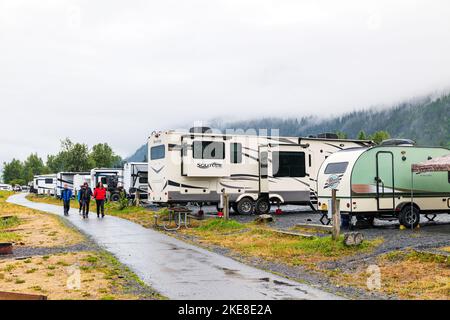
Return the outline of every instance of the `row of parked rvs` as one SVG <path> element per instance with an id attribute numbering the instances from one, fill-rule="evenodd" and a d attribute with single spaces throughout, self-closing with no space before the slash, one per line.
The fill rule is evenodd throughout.
<path id="1" fill-rule="evenodd" d="M 147 175 L 148 163 L 133 162 L 125 164 L 124 169 L 116 168 L 96 168 L 88 172 L 61 172 L 56 174 L 52 174 L 35 176 L 32 185 L 32 192 L 39 194 L 60 197 L 62 191 L 67 184 L 68 189 L 72 189 L 75 195 L 86 182 L 93 190 L 99 182 L 102 182 L 109 192 L 111 201 L 115 201 L 119 200 L 119 191 L 123 188 L 129 197 L 134 198 L 138 192 L 141 199 L 147 198 L 147 193 L 148 179 Z"/>
<path id="2" fill-rule="evenodd" d="M 187 132 L 166 131 L 153 133 L 148 140 L 148 182 L 149 201 L 166 206 L 186 203 L 219 203 L 223 193 L 228 194 L 233 210 L 241 214 L 255 213 L 260 214 L 269 212 L 271 206 L 285 204 L 306 205 L 324 213 L 328 211 L 331 194 L 329 179 L 339 180 L 337 196 L 341 201 L 341 212 L 362 219 L 399 219 L 406 226 L 416 226 L 421 214 L 450 213 L 450 172 L 437 172 L 412 175 L 411 165 L 450 154 L 450 149 L 435 147 L 418 147 L 410 140 L 388 140 L 377 146 L 370 141 L 339 139 L 334 135 L 328 134 L 305 138 L 293 137 L 277 137 L 214 133 L 208 128 L 194 128 Z M 415 194 L 412 201 L 411 192 Z"/>
<path id="3" fill-rule="evenodd" d="M 141 198 L 148 198 L 149 202 L 163 206 L 183 205 L 188 203 L 197 205 L 216 204 L 220 207 L 223 194 L 227 194 L 234 211 L 240 214 L 267 214 L 272 206 L 289 205 L 304 205 L 324 214 L 328 211 L 331 195 L 330 180 L 338 182 L 337 195 L 341 204 L 341 212 L 357 218 L 371 221 L 375 218 L 382 219 L 400 219 L 404 225 L 416 226 L 421 214 L 450 213 L 450 172 L 421 173 L 412 176 L 411 165 L 450 154 L 450 149 L 435 147 L 419 147 L 409 140 L 388 140 L 377 146 L 371 141 L 341 139 L 332 134 L 304 137 L 282 137 L 216 133 L 207 128 L 192 128 L 189 132 L 169 131 L 152 133 L 148 141 L 148 162 L 128 163 L 121 169 L 100 168 L 83 173 L 63 172 L 53 175 L 36 176 L 32 187 L 36 193 L 59 196 L 66 184 L 76 192 L 86 181 L 93 189 L 100 180 L 107 188 L 113 201 L 119 200 L 118 192 L 122 186 L 131 199 L 139 192 Z M 415 194 L 412 201 L 411 192 Z"/>

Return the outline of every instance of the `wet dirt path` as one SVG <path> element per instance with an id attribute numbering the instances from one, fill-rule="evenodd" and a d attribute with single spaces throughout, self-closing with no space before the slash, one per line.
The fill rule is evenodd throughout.
<path id="1" fill-rule="evenodd" d="M 163 295 L 171 299 L 182 300 L 201 300 L 206 299 L 219 300 L 261 300 L 300 299 L 339 299 L 339 297 L 307 285 L 296 282 L 246 265 L 229 258 L 186 243 L 154 230 L 148 229 L 124 219 L 108 216 L 103 219 L 97 219 L 96 214 L 91 214 L 89 220 L 81 219 L 77 210 L 72 210 L 70 216 L 66 218 L 76 227 L 89 236 L 102 247 L 116 256 L 120 262 L 128 266 L 133 271 L 146 283 Z M 32 202 L 26 199 L 24 193 L 9 197 L 8 202 L 46 212 L 63 216 L 62 207 L 48 204 Z"/>

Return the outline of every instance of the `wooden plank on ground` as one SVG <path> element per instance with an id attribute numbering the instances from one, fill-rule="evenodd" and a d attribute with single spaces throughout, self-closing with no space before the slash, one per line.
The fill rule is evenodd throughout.
<path id="1" fill-rule="evenodd" d="M 270 230 L 276 233 L 283 234 L 283 235 L 296 236 L 306 238 L 313 238 L 314 236 L 309 234 L 299 233 L 286 231 L 278 230 Z"/>
<path id="2" fill-rule="evenodd" d="M 295 226 L 302 228 L 318 230 L 323 231 L 331 232 L 333 228 L 333 227 L 328 225 L 312 224 L 300 223 Z"/>
<path id="3" fill-rule="evenodd" d="M 32 300 L 47 300 L 47 297 L 42 295 L 23 294 L 19 293 L 4 292 L 0 291 L 0 300 L 12 300 L 16 301 L 21 300 L 19 301 Z"/>

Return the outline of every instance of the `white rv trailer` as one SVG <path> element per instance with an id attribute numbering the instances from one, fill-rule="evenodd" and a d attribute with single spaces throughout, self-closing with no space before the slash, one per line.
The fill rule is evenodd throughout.
<path id="1" fill-rule="evenodd" d="M 13 189 L 11 185 L 7 184 L 0 184 L 0 191 L 12 191 Z"/>
<path id="2" fill-rule="evenodd" d="M 233 209 L 241 214 L 269 212 L 271 204 L 289 204 L 308 205 L 317 210 L 316 185 L 317 172 L 324 160 L 330 155 L 339 150 L 370 145 L 371 141 L 349 140 L 342 140 L 335 137 L 324 138 L 281 137 L 217 134 L 208 132 L 208 128 L 194 128 L 189 132 L 166 131 L 152 134 L 149 139 L 148 169 L 149 179 L 149 201 L 163 205 L 191 202 L 198 203 L 219 203 L 221 193 L 228 193 Z"/>
<path id="3" fill-rule="evenodd" d="M 91 170 L 91 187 L 93 191 L 99 182 L 101 182 L 110 194 L 110 200 L 115 201 L 119 201 L 119 187 L 123 186 L 124 181 L 123 180 L 123 169 L 113 168 L 96 168 Z"/>
<path id="4" fill-rule="evenodd" d="M 139 194 L 139 198 L 146 198 L 148 195 L 148 162 L 131 162 L 125 164 L 124 167 L 123 176 L 124 188 L 127 194 L 130 198 L 134 198 L 138 190 Z"/>
<path id="5" fill-rule="evenodd" d="M 85 184 L 86 182 L 90 187 L 91 185 L 91 177 L 90 173 L 84 173 L 82 174 L 78 174 L 74 175 L 73 182 L 74 190 L 74 194 L 77 195 L 81 188 L 81 186 Z"/>
<path id="6" fill-rule="evenodd" d="M 67 172 L 61 172 L 57 174 L 56 191 L 56 195 L 59 199 L 61 197 L 61 193 L 64 188 L 65 185 L 75 193 L 75 188 L 74 179 L 75 175 L 89 175 L 88 171 L 83 173 Z"/>
<path id="7" fill-rule="evenodd" d="M 382 145 L 369 148 L 358 148 L 339 151 L 326 159 L 319 171 L 318 178 L 318 193 L 319 207 L 324 213 L 328 210 L 331 193 L 329 185 L 338 182 L 337 198 L 340 199 L 340 212 L 360 219 L 367 220 L 372 223 L 374 218 L 390 220 L 398 219 L 403 226 L 414 227 L 419 223 L 420 214 L 450 213 L 450 173 L 444 172 L 425 173 L 414 176 L 414 184 L 412 185 L 411 165 L 448 154 L 450 150 L 445 148 L 431 147 L 416 147 L 410 144 L 388 145 Z M 411 190 L 414 190 L 414 196 L 411 200 Z"/>
<path id="8" fill-rule="evenodd" d="M 43 175 L 35 176 L 34 179 L 34 183 L 33 188 L 38 191 L 37 192 L 38 194 L 43 195 L 50 195 L 54 196 L 56 192 L 56 174 L 49 174 L 47 175 Z"/>

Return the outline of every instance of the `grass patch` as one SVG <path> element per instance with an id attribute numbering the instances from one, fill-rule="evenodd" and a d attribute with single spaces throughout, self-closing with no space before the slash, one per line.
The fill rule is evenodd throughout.
<path id="1" fill-rule="evenodd" d="M 380 291 L 385 294 L 393 295 L 401 299 L 436 300 L 448 300 L 450 297 L 450 277 L 449 258 L 443 255 L 424 252 L 419 252 L 411 249 L 403 251 L 393 251 L 382 255 L 377 258 L 376 265 L 380 268 L 381 282 L 381 287 Z M 367 289 L 366 283 L 371 274 L 367 272 L 367 265 L 362 264 L 356 271 L 348 272 L 338 272 L 334 273 L 334 281 L 338 284 L 358 287 L 363 289 Z"/>
<path id="2" fill-rule="evenodd" d="M 9 229 L 20 224 L 20 221 L 18 217 L 17 216 L 13 216 L 5 219 L 0 217 L 0 230 Z"/>
<path id="3" fill-rule="evenodd" d="M 315 237 L 311 239 L 281 234 L 267 227 L 255 225 L 254 223 L 244 224 L 231 220 L 227 221 L 222 219 L 215 219 L 204 222 L 200 227 L 179 231 L 182 233 L 196 236 L 200 243 L 208 245 L 212 245 L 224 247 L 245 256 L 262 258 L 266 260 L 284 263 L 288 265 L 302 265 L 315 270 L 318 262 L 336 260 L 359 253 L 368 252 L 377 246 L 382 243 L 383 239 L 365 240 L 360 246 L 350 247 L 345 246 L 343 242 L 343 237 L 336 242 L 331 239 L 331 236 Z"/>
<path id="4" fill-rule="evenodd" d="M 0 231 L 0 242 L 17 242 L 21 240 L 21 236 L 16 233 L 10 232 L 4 232 Z"/>
<path id="5" fill-rule="evenodd" d="M 223 231 L 236 230 L 240 230 L 245 228 L 245 225 L 238 222 L 234 220 L 214 219 L 209 220 L 198 228 L 198 230 L 203 231 Z"/>

